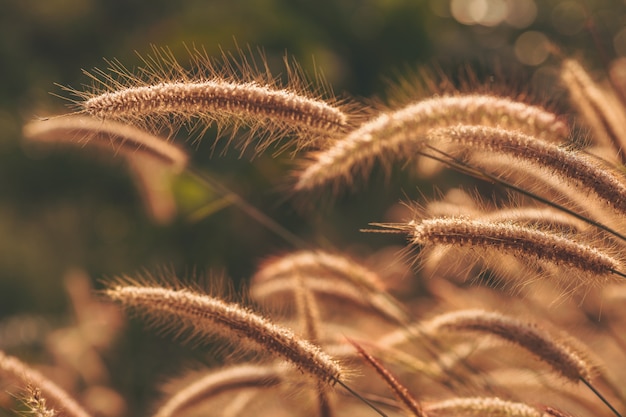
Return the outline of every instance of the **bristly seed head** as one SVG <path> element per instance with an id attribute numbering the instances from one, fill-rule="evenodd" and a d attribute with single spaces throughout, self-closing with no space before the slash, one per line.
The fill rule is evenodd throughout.
<path id="1" fill-rule="evenodd" d="M 484 150 L 510 156 L 516 161 L 530 163 L 561 178 L 568 186 L 573 185 L 581 189 L 581 197 L 590 191 L 594 193 L 606 203 L 621 213 L 626 213 L 626 180 L 608 166 L 584 154 L 568 150 L 535 137 L 524 134 L 518 131 L 512 131 L 497 127 L 456 125 L 456 126 L 433 129 L 427 133 L 428 139 L 439 143 L 451 142 L 469 150 Z"/>
<path id="2" fill-rule="evenodd" d="M 196 293 L 186 289 L 176 290 L 159 287 L 123 286 L 118 285 L 107 290 L 106 295 L 148 316 L 153 320 L 163 322 L 165 326 L 179 333 L 187 329 L 198 337 L 207 338 L 215 334 L 219 335 L 234 343 L 246 342 L 252 350 L 259 352 L 270 352 L 295 365 L 298 369 L 311 375 L 323 382 L 332 384 L 340 380 L 343 371 L 340 365 L 314 345 L 297 337 L 291 330 L 274 324 L 263 317 L 239 306 L 202 294 Z"/>
<path id="3" fill-rule="evenodd" d="M 297 176 L 296 190 L 312 189 L 336 181 L 351 182 L 357 170 L 367 172 L 375 159 L 379 158 L 385 163 L 392 159 L 414 156 L 417 149 L 424 142 L 426 133 L 431 129 L 459 124 L 493 126 L 497 126 L 507 129 L 516 129 L 533 136 L 560 141 L 569 135 L 569 127 L 555 115 L 538 107 L 496 96 L 468 95 L 436 97 L 417 102 L 395 111 L 381 114 L 333 143 L 324 150 L 312 153 L 309 162 Z"/>
<path id="4" fill-rule="evenodd" d="M 412 242 L 418 245 L 446 245 L 477 248 L 487 251 L 500 251 L 524 258 L 545 261 L 558 266 L 573 268 L 585 273 L 585 278 L 595 277 L 595 281 L 590 279 L 579 284 L 584 285 L 590 285 L 598 282 L 598 280 L 606 281 L 607 276 L 614 274 L 620 275 L 620 262 L 597 248 L 583 244 L 551 232 L 514 224 L 456 217 L 445 217 L 413 221 L 402 227 L 409 232 Z"/>
<path id="5" fill-rule="evenodd" d="M 310 129 L 320 132 L 342 130 L 347 124 L 347 116 L 335 108 L 322 101 L 311 99 L 286 90 L 274 90 L 266 86 L 251 84 L 239 84 L 221 81 L 162 83 L 155 85 L 130 88 L 101 94 L 84 101 L 83 108 L 87 113 L 103 119 L 113 118 L 123 120 L 148 117 L 152 115 L 183 114 L 205 114 L 222 112 L 236 118 L 246 119 L 265 118 L 292 125 L 294 129 Z"/>
<path id="6" fill-rule="evenodd" d="M 543 417 L 542 413 L 538 410 L 523 403 L 507 401 L 497 398 L 491 398 L 472 397 L 468 398 L 455 398 L 447 400 L 425 404 L 424 409 L 429 417 L 460 415 L 473 416 L 512 417 Z"/>
<path id="7" fill-rule="evenodd" d="M 213 123 L 217 125 L 219 135 L 230 133 L 231 141 L 241 126 L 249 129 L 240 142 L 242 149 L 257 139 L 256 151 L 260 152 L 287 135 L 293 136 L 299 148 L 348 130 L 354 123 L 350 105 L 335 99 L 318 76 L 316 86 L 310 82 L 298 65 L 284 60 L 288 79 L 284 84 L 272 76 L 266 66 L 265 71 L 259 70 L 253 54 L 240 53 L 240 59 L 224 54 L 221 61 L 209 58 L 204 51 L 189 51 L 193 68 L 183 68 L 169 50 L 153 47 L 152 55 L 142 58 L 144 66 L 140 68 L 140 75 L 134 74 L 117 61 L 108 61 L 108 71 L 96 69 L 93 73 L 85 72 L 93 81 L 92 91 L 78 91 L 68 88 L 63 88 L 78 99 L 74 101 L 79 112 L 88 114 L 104 120 L 115 120 L 141 126 L 150 131 L 168 130 L 174 133 L 182 124 L 201 136 Z M 260 60 L 266 60 L 261 53 Z"/>
<path id="8" fill-rule="evenodd" d="M 465 331 L 476 332 L 493 335 L 515 344 L 526 350 L 540 360 L 546 363 L 559 375 L 575 383 L 582 380 L 591 381 L 593 367 L 581 356 L 563 342 L 556 339 L 533 324 L 527 324 L 513 318 L 494 312 L 488 312 L 481 310 L 462 310 L 436 316 L 424 326 L 431 332 L 452 331 L 456 332 Z"/>

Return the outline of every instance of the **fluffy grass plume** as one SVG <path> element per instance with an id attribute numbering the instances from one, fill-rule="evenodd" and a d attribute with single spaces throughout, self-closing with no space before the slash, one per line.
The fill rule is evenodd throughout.
<path id="1" fill-rule="evenodd" d="M 476 332 L 495 336 L 519 346 L 552 368 L 555 373 L 572 382 L 591 381 L 593 373 L 593 366 L 582 356 L 564 342 L 558 340 L 535 325 L 526 323 L 499 313 L 480 310 L 462 310 L 436 316 L 425 325 L 432 332 L 448 331 L 453 332 Z"/>
<path id="2" fill-rule="evenodd" d="M 560 280 L 570 286 L 591 286 L 608 282 L 611 278 L 624 277 L 621 262 L 602 249 L 581 243 L 550 231 L 509 223 L 459 217 L 441 217 L 410 221 L 406 224 L 381 225 L 406 231 L 412 244 L 422 246 L 437 246 L 466 248 L 496 255 L 501 254 L 509 255 L 529 261 L 545 262 L 558 268 L 557 276 L 569 271 L 566 279 Z"/>
<path id="3" fill-rule="evenodd" d="M 213 371 L 183 387 L 166 400 L 152 416 L 157 417 L 171 417 L 183 412 L 187 408 L 201 401 L 206 401 L 215 396 L 226 393 L 232 394 L 240 390 L 250 388 L 263 389 L 272 388 L 284 381 L 284 372 L 279 367 L 272 365 L 259 365 L 246 364 L 224 368 L 218 371 Z"/>
<path id="4" fill-rule="evenodd" d="M 241 52 L 238 58 L 224 53 L 221 60 L 209 58 L 204 51 L 196 49 L 189 52 L 191 57 L 189 69 L 181 65 L 169 50 L 153 47 L 152 54 L 142 58 L 143 64 L 137 75 L 116 61 L 109 61 L 107 70 L 96 69 L 85 74 L 93 80 L 93 88 L 83 91 L 65 88 L 72 95 L 77 97 L 74 101 L 79 112 L 88 114 L 101 119 L 112 119 L 143 126 L 151 130 L 159 130 L 165 127 L 174 132 L 182 124 L 203 134 L 209 126 L 216 122 L 219 130 L 231 133 L 231 138 L 240 127 L 248 126 L 249 132 L 241 143 L 244 148 L 260 137 L 265 138 L 257 143 L 258 151 L 288 135 L 294 135 L 301 145 L 345 131 L 351 125 L 350 106 L 342 104 L 325 87 L 323 81 L 314 86 L 304 75 L 298 65 L 285 60 L 286 82 L 281 82 L 279 78 L 271 75 L 263 54 L 259 54 L 260 65 L 256 63 L 254 55 Z"/>
<path id="5" fill-rule="evenodd" d="M 614 171 L 609 166 L 581 153 L 568 150 L 551 143 L 524 134 L 518 131 L 511 131 L 497 127 L 483 126 L 471 126 L 457 125 L 457 126 L 435 129 L 428 132 L 427 137 L 435 143 L 442 143 L 451 142 L 468 150 L 482 150 L 502 154 L 509 156 L 517 162 L 530 163 L 542 170 L 548 175 L 553 175 L 567 181 L 568 186 L 577 187 L 581 190 L 581 198 L 592 192 L 621 213 L 626 213 L 626 181 L 622 175 Z"/>
<path id="6" fill-rule="evenodd" d="M 293 364 L 300 370 L 323 382 L 332 384 L 339 381 L 342 376 L 343 370 L 341 366 L 316 346 L 296 336 L 291 330 L 275 324 L 263 317 L 236 304 L 228 303 L 208 295 L 197 293 L 186 289 L 176 290 L 160 287 L 124 285 L 115 285 L 104 292 L 109 298 L 116 300 L 146 316 L 156 324 L 180 334 L 189 330 L 193 335 L 203 339 L 218 335 L 232 343 L 241 343 L 251 350 L 263 353 L 268 352 Z"/>
<path id="7" fill-rule="evenodd" d="M 569 136 L 569 128 L 558 116 L 541 108 L 502 97 L 486 95 L 467 94 L 467 95 L 437 97 L 426 99 L 397 110 L 383 113 L 360 126 L 343 137 L 338 139 L 322 150 L 309 155 L 309 160 L 301 171 L 296 174 L 295 190 L 300 191 L 309 190 L 329 184 L 350 183 L 359 172 L 367 173 L 375 160 L 379 159 L 388 164 L 390 160 L 415 156 L 416 151 L 424 141 L 426 133 L 433 128 L 450 126 L 456 124 L 498 126 L 507 129 L 516 129 L 533 136 L 548 138 L 558 141 L 563 140 Z"/>
<path id="8" fill-rule="evenodd" d="M 24 138 L 35 144 L 65 144 L 83 147 L 94 147 L 102 149 L 107 149 L 116 154 L 120 154 L 130 159 L 137 155 L 144 155 L 155 159 L 170 167 L 175 171 L 179 172 L 188 164 L 188 154 L 178 146 L 162 138 L 138 128 L 122 123 L 106 120 L 101 120 L 90 117 L 72 115 L 31 122 L 24 126 L 23 131 Z"/>

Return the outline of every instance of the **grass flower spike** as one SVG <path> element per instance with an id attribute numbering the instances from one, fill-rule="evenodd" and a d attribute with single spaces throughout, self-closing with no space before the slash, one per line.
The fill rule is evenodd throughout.
<path id="1" fill-rule="evenodd" d="M 152 54 L 144 58 L 140 76 L 135 75 L 118 62 L 109 62 L 108 71 L 96 70 L 86 73 L 93 81 L 93 88 L 88 91 L 77 91 L 70 88 L 63 88 L 78 98 L 74 102 L 79 111 L 102 120 L 114 120 L 140 126 L 151 131 L 159 131 L 164 128 L 175 132 L 180 125 L 186 125 L 192 131 L 198 131 L 201 135 L 215 122 L 220 132 L 231 132 L 231 139 L 241 126 L 250 130 L 240 142 L 243 149 L 260 136 L 265 139 L 257 142 L 256 148 L 259 152 L 288 134 L 295 137 L 300 146 L 343 132 L 352 124 L 349 105 L 343 105 L 325 90 L 323 83 L 313 88 L 297 65 L 285 61 L 285 68 L 290 80 L 283 84 L 270 74 L 266 65 L 264 71 L 260 71 L 251 52 L 248 57 L 241 51 L 239 60 L 224 54 L 221 62 L 210 58 L 202 51 L 190 51 L 192 68 L 183 68 L 169 50 L 154 47 Z"/>
<path id="2" fill-rule="evenodd" d="M 468 95 L 436 97 L 411 104 L 399 110 L 382 114 L 339 139 L 323 150 L 314 152 L 304 169 L 297 174 L 296 190 L 308 190 L 335 182 L 343 182 L 350 183 L 358 172 L 368 172 L 374 160 L 379 159 L 386 163 L 391 160 L 413 155 L 424 141 L 426 133 L 431 129 L 456 124 L 496 126 L 512 129 L 517 129 L 528 134 L 553 140 L 564 140 L 569 134 L 569 129 L 556 115 L 537 107 L 495 96 Z"/>
<path id="3" fill-rule="evenodd" d="M 179 334 L 187 329 L 200 339 L 218 335 L 234 343 L 243 343 L 250 349 L 261 353 L 269 352 L 293 364 L 299 369 L 324 382 L 333 384 L 341 379 L 343 371 L 340 365 L 314 345 L 297 337 L 290 330 L 274 324 L 265 318 L 235 304 L 230 304 L 216 298 L 186 290 L 175 290 L 159 287 L 119 286 L 113 287 L 106 291 L 107 296 L 122 303 L 128 307 L 148 316 L 151 320 Z"/>

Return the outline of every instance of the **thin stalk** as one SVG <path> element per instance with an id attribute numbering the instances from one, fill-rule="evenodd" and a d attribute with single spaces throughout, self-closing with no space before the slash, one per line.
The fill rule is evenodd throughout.
<path id="1" fill-rule="evenodd" d="M 302 249 L 309 249 L 310 247 L 306 242 L 291 232 L 248 202 L 242 197 L 225 186 L 218 180 L 212 177 L 210 174 L 188 167 L 185 171 L 196 180 L 204 185 L 217 191 L 221 194 L 250 217 L 258 222 L 295 247 Z"/>
<path id="2" fill-rule="evenodd" d="M 371 402 L 346 384 L 340 380 L 336 380 L 336 382 L 352 395 L 356 398 L 358 399 L 368 406 L 378 414 L 383 417 L 389 417 L 385 413 L 378 408 Z"/>
<path id="3" fill-rule="evenodd" d="M 580 378 L 581 382 L 583 382 L 601 401 L 618 417 L 623 417 L 606 398 L 588 381 L 584 378 Z"/>

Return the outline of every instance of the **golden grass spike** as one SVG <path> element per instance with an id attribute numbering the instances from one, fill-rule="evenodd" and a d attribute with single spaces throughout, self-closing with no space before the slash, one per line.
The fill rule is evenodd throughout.
<path id="1" fill-rule="evenodd" d="M 135 179 L 135 183 L 141 194 L 146 208 L 151 217 L 156 221 L 163 224 L 170 222 L 177 212 L 176 202 L 172 193 L 172 178 L 187 167 L 189 157 L 181 148 L 165 139 L 135 127 L 117 122 L 101 120 L 84 116 L 69 115 L 46 120 L 30 122 L 23 129 L 25 139 L 32 145 L 69 145 L 107 151 L 123 157 Z"/>
<path id="2" fill-rule="evenodd" d="M 404 158 L 408 151 L 409 157 L 414 156 L 417 148 L 424 140 L 424 134 L 432 128 L 449 126 L 461 123 L 471 125 L 499 126 L 506 129 L 516 129 L 533 136 L 563 140 L 569 136 L 569 128 L 557 116 L 538 107 L 496 96 L 468 94 L 468 95 L 436 97 L 417 102 L 395 111 L 382 114 L 349 133 L 324 150 L 312 153 L 309 161 L 301 172 L 297 173 L 296 191 L 308 190 L 331 183 L 343 182 L 350 183 L 357 171 L 368 172 L 375 159 L 380 159 L 385 163 L 394 158 Z"/>
<path id="3" fill-rule="evenodd" d="M 438 315 L 424 325 L 432 332 L 450 331 L 455 332 L 476 332 L 495 336 L 519 346 L 552 368 L 555 373 L 572 382 L 576 383 L 582 380 L 590 381 L 593 374 L 593 366 L 564 342 L 557 339 L 534 324 L 528 324 L 496 312 L 487 312 L 483 310 L 462 310 Z"/>
<path id="4" fill-rule="evenodd" d="M 437 148 L 427 145 L 428 152 L 418 152 L 418 154 L 431 158 L 469 176 L 492 183 L 531 199 L 537 202 L 560 211 L 613 236 L 626 243 L 626 235 L 620 232 L 622 222 L 614 216 L 608 219 L 601 217 L 602 221 L 598 220 L 599 216 L 591 215 L 586 209 L 591 200 L 583 202 L 571 200 L 567 202 L 554 201 L 554 195 L 571 195 L 564 190 L 564 186 L 559 187 L 555 194 L 544 196 L 526 187 L 532 187 L 535 180 L 546 187 L 546 183 L 541 181 L 538 176 L 528 169 L 524 175 L 533 177 L 529 184 L 518 184 L 516 179 L 505 179 L 498 175 L 493 174 L 484 169 L 485 164 L 496 166 L 498 170 L 509 170 L 510 164 L 499 159 L 482 157 L 478 163 L 462 161 Z M 575 198 L 579 199 L 578 192 Z M 597 210 L 597 206 L 592 211 Z M 555 185 L 551 184 L 550 188 Z"/>
<path id="5" fill-rule="evenodd" d="M 396 377 L 375 358 L 364 350 L 358 343 L 349 339 L 347 340 L 352 344 L 359 354 L 376 372 L 385 382 L 389 387 L 399 401 L 416 417 L 427 417 L 427 415 L 422 408 L 422 407 L 405 386 L 398 381 Z"/>
<path id="6" fill-rule="evenodd" d="M 237 119 L 257 119 L 277 124 L 284 124 L 295 129 L 309 129 L 317 132 L 340 131 L 348 124 L 346 115 L 322 101 L 307 98 L 286 90 L 275 90 L 268 87 L 247 83 L 241 84 L 219 81 L 161 83 L 149 86 L 131 87 L 94 96 L 83 103 L 84 112 L 101 119 L 131 120 L 145 118 L 156 115 L 181 114 L 191 117 L 196 114 L 207 115 L 211 113 L 222 113 Z"/>
<path id="7" fill-rule="evenodd" d="M 512 208 L 505 208 L 482 214 L 477 215 L 476 217 L 487 221 L 500 222 L 510 222 L 525 225 L 534 225 L 555 231 L 572 232 L 581 232 L 588 228 L 588 225 L 575 218 L 555 209 L 551 207 L 540 208 L 538 207 L 516 207 Z"/>
<path id="8" fill-rule="evenodd" d="M 152 320 L 179 333 L 186 329 L 203 340 L 217 334 L 233 343 L 244 343 L 250 349 L 261 353 L 269 352 L 295 365 L 298 369 L 324 383 L 333 384 L 339 381 L 343 371 L 342 367 L 318 347 L 297 337 L 291 330 L 274 324 L 265 318 L 236 304 L 228 303 L 204 294 L 196 293 L 186 289 L 174 290 L 168 288 L 125 285 L 115 285 L 105 291 L 107 296 L 146 315 Z"/>
<path id="9" fill-rule="evenodd" d="M 584 244 L 551 232 L 509 223 L 493 222 L 457 217 L 445 217 L 412 221 L 404 225 L 385 225 L 408 231 L 412 244 L 424 246 L 438 245 L 475 248 L 489 252 L 508 254 L 529 260 L 544 261 L 556 266 L 582 273 L 568 278 L 579 280 L 571 284 L 586 286 L 607 282 L 611 275 L 625 276 L 621 269 L 621 262 L 598 248 Z"/>
<path id="10" fill-rule="evenodd" d="M 507 401 L 497 398 L 469 397 L 471 398 L 454 398 L 442 401 L 429 403 L 424 404 L 424 411 L 431 417 L 456 416 L 478 416 L 501 417 L 542 417 L 543 414 L 538 410 L 528 405 L 523 403 Z"/>
<path id="11" fill-rule="evenodd" d="M 564 59 L 560 75 L 562 82 L 568 90 L 571 97 L 571 102 L 576 107 L 586 123 L 590 126 L 593 132 L 592 138 L 598 141 L 600 145 L 610 147 L 623 164 L 626 160 L 624 154 L 624 148 L 626 144 L 626 136 L 622 128 L 626 123 L 626 109 L 619 99 L 612 91 L 603 89 L 593 81 L 591 77 L 580 63 L 573 59 Z"/>
<path id="12" fill-rule="evenodd" d="M 333 288 L 337 288 L 335 292 L 339 298 L 343 298 L 363 305 L 363 300 L 370 304 L 376 311 L 389 319 L 401 322 L 407 321 L 406 314 L 397 301 L 385 291 L 383 282 L 378 274 L 346 256 L 318 250 L 306 250 L 291 253 L 264 262 L 252 279 L 253 292 L 263 296 L 263 287 L 272 289 L 280 290 L 280 284 L 275 286 L 270 284 L 266 285 L 267 281 L 272 281 L 297 274 L 301 274 L 307 286 L 317 293 L 333 296 Z M 261 287 L 260 292 L 254 289 Z"/>
<path id="13" fill-rule="evenodd" d="M 573 152 L 516 131 L 511 131 L 497 127 L 456 125 L 458 126 L 435 129 L 428 132 L 427 137 L 434 142 L 452 142 L 468 149 L 480 149 L 504 154 L 520 161 L 527 162 L 546 170 L 549 174 L 557 176 L 572 186 L 580 189 L 582 198 L 590 191 L 594 193 L 606 203 L 621 213 L 626 213 L 626 185 L 624 179 L 619 174 L 612 172 L 611 168 L 594 159 L 579 153 Z"/>
<path id="14" fill-rule="evenodd" d="M 65 415 L 72 417 L 90 417 L 90 414 L 84 409 L 61 388 L 38 371 L 33 369 L 16 358 L 5 354 L 4 352 L 0 351 L 0 377 L 7 377 L 18 381 L 25 387 L 30 387 L 40 394 L 40 400 L 48 400 L 53 403 Z"/>
<path id="15" fill-rule="evenodd" d="M 100 120 L 91 117 L 72 115 L 31 122 L 24 126 L 23 133 L 25 138 L 33 143 L 66 144 L 81 146 L 93 146 L 110 149 L 113 153 L 119 153 L 128 157 L 138 154 L 149 156 L 169 166 L 176 172 L 182 171 L 188 163 L 188 155 L 179 147 L 160 137 L 156 136 L 141 129 L 118 122 L 106 120 Z"/>
<path id="16" fill-rule="evenodd" d="M 327 277 L 310 274 L 302 278 L 307 289 L 324 305 L 324 301 L 333 300 L 341 303 L 340 309 L 345 307 L 347 310 L 356 308 L 367 314 L 374 314 L 394 323 L 401 322 L 405 317 L 399 315 L 397 309 L 391 307 L 385 299 L 380 299 L 362 291 L 352 283 L 338 281 L 331 276 Z M 296 285 L 290 277 L 279 277 L 268 281 L 252 282 L 250 289 L 251 296 L 256 301 L 264 305 L 280 307 L 284 305 L 289 298 L 289 293 L 294 294 L 297 290 Z"/>
<path id="17" fill-rule="evenodd" d="M 215 122 L 221 135 L 230 133 L 231 140 L 240 127 L 248 127 L 249 131 L 241 141 L 243 149 L 255 139 L 264 138 L 257 142 L 256 149 L 260 151 L 287 135 L 296 135 L 300 146 L 347 130 L 352 123 L 348 107 L 333 97 L 322 81 L 313 86 L 298 65 L 285 59 L 285 69 L 289 79 L 283 83 L 270 74 L 265 58 L 261 52 L 258 57 L 240 51 L 239 58 L 223 52 L 221 61 L 209 58 L 204 50 L 189 51 L 191 68 L 184 68 L 169 50 L 153 47 L 151 54 L 140 58 L 143 62 L 137 76 L 117 61 L 106 61 L 110 68 L 84 73 L 94 81 L 91 90 L 79 91 L 69 88 L 63 88 L 77 98 L 74 102 L 79 112 L 88 114 L 101 119 L 112 119 L 142 126 L 154 132 L 166 128 L 173 132 L 183 125 L 202 134 Z M 260 67 L 256 59 L 263 61 Z"/>
<path id="18" fill-rule="evenodd" d="M 319 250 L 306 250 L 290 253 L 281 257 L 270 259 L 262 264 L 252 279 L 256 281 L 264 281 L 280 275 L 290 274 L 297 270 L 326 273 L 348 281 L 363 287 L 372 292 L 378 292 L 384 290 L 384 286 L 378 274 L 370 270 L 353 260 L 344 255 L 336 254 Z"/>
<path id="19" fill-rule="evenodd" d="M 278 367 L 271 365 L 254 365 L 247 364 L 225 368 L 218 371 L 213 371 L 184 387 L 169 398 L 155 413 L 153 417 L 172 417 L 178 414 L 186 408 L 200 401 L 207 400 L 214 396 L 224 393 L 246 388 L 264 389 L 274 387 L 283 382 L 284 374 Z"/>

